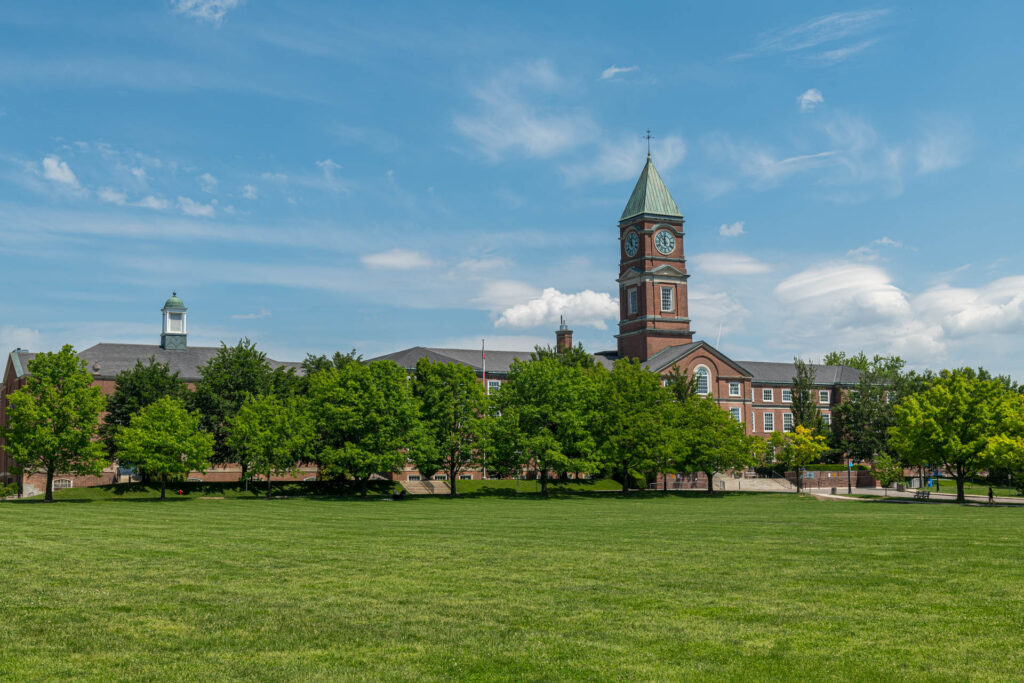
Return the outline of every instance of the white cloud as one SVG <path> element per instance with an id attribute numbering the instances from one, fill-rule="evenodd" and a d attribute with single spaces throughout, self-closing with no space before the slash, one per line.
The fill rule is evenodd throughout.
<path id="1" fill-rule="evenodd" d="M 928 289 L 913 300 L 913 305 L 922 317 L 937 322 L 941 327 L 945 335 L 951 338 L 963 338 L 976 335 L 984 337 L 994 333 L 1024 333 L 1024 276 L 1012 276 L 999 279 L 979 288 L 956 288 L 944 284 Z"/>
<path id="2" fill-rule="evenodd" d="M 606 293 L 587 290 L 576 293 L 563 293 L 554 288 L 546 288 L 539 297 L 510 307 L 504 310 L 496 322 L 496 326 L 524 328 L 557 324 L 563 315 L 569 325 L 590 326 L 600 329 L 607 329 L 607 320 L 619 318 L 619 301 Z"/>
<path id="3" fill-rule="evenodd" d="M 740 302 L 727 293 L 719 290 L 711 291 L 706 291 L 700 288 L 690 287 L 688 294 L 688 313 L 691 319 L 699 322 L 704 337 L 710 339 L 720 328 L 723 333 L 743 329 L 745 320 L 751 313 Z"/>
<path id="4" fill-rule="evenodd" d="M 547 336 L 531 335 L 496 335 L 482 334 L 478 336 L 468 336 L 447 338 L 438 345 L 443 348 L 479 349 L 481 345 L 481 339 L 485 340 L 487 350 L 520 351 L 533 351 L 536 346 L 546 346 L 554 344 L 554 335 Z"/>
<path id="5" fill-rule="evenodd" d="M 646 155 L 646 142 L 637 136 L 620 138 L 616 143 L 603 142 L 599 145 L 597 157 L 584 163 L 563 166 L 561 170 L 565 175 L 568 182 L 574 184 L 594 181 L 607 182 L 634 180 L 639 174 Z M 686 145 L 682 138 L 676 135 L 671 135 L 661 139 L 656 139 L 652 145 L 652 155 L 655 163 L 660 172 L 667 172 L 678 166 L 686 157 Z"/>
<path id="6" fill-rule="evenodd" d="M 181 211 L 187 215 L 194 216 L 210 217 L 214 215 L 215 209 L 212 204 L 204 204 L 195 201 L 188 197 L 178 196 L 178 206 Z"/>
<path id="7" fill-rule="evenodd" d="M 146 208 L 156 210 L 164 210 L 169 208 L 170 204 L 167 200 L 150 195 L 149 195 L 136 202 L 134 205 L 142 208 Z"/>
<path id="8" fill-rule="evenodd" d="M 801 111 L 809 111 L 814 109 L 816 105 L 824 103 L 824 99 L 822 93 L 816 89 L 812 88 L 807 90 L 799 96 L 797 98 Z"/>
<path id="9" fill-rule="evenodd" d="M 258 189 L 254 186 L 249 184 L 245 184 L 242 189 L 242 193 L 243 197 L 247 199 L 254 200 L 258 198 L 259 194 Z"/>
<path id="10" fill-rule="evenodd" d="M 423 268 L 431 266 L 434 262 L 423 254 L 414 251 L 396 248 L 389 251 L 364 255 L 359 258 L 365 266 L 372 268 L 382 268 L 404 270 Z"/>
<path id="11" fill-rule="evenodd" d="M 209 22 L 215 25 L 219 25 L 227 13 L 240 5 L 242 0 L 171 0 L 173 11 L 196 20 Z"/>
<path id="12" fill-rule="evenodd" d="M 487 279 L 483 281 L 477 294 L 471 301 L 483 309 L 497 313 L 540 295 L 539 291 L 533 286 L 527 283 L 516 280 Z"/>
<path id="13" fill-rule="evenodd" d="M 132 167 L 129 172 L 138 180 L 144 182 L 147 178 L 147 173 L 145 169 L 141 167 Z"/>
<path id="14" fill-rule="evenodd" d="M 266 318 L 271 316 L 270 311 L 261 308 L 259 312 L 255 313 L 241 314 L 233 314 L 230 318 L 240 320 L 250 320 Z"/>
<path id="15" fill-rule="evenodd" d="M 5 354 L 17 348 L 33 351 L 39 351 L 43 350 L 41 342 L 42 336 L 39 330 L 25 327 L 20 327 L 9 325 L 5 325 L 0 328 L 0 352 Z"/>
<path id="16" fill-rule="evenodd" d="M 828 43 L 834 43 L 861 35 L 876 27 L 880 20 L 891 12 L 887 9 L 874 9 L 843 12 L 822 16 L 793 27 L 777 30 L 764 34 L 758 44 L 749 51 L 735 55 L 732 59 L 740 59 L 772 54 L 796 53 L 813 49 Z M 834 53 L 827 61 L 838 61 L 867 47 L 858 44 L 839 47 L 815 56 L 822 59 L 825 54 Z"/>
<path id="17" fill-rule="evenodd" d="M 729 237 L 736 236 L 744 234 L 744 221 L 738 221 L 731 224 L 722 224 L 719 228 L 719 235 Z"/>
<path id="18" fill-rule="evenodd" d="M 937 125 L 931 125 L 926 131 L 922 140 L 918 143 L 915 154 L 918 174 L 927 174 L 956 167 L 962 164 L 967 150 L 969 137 L 967 132 L 963 126 L 953 123 L 946 123 Z"/>
<path id="19" fill-rule="evenodd" d="M 480 151 L 495 162 L 508 152 L 518 152 L 529 157 L 546 158 L 577 146 L 594 137 L 596 128 L 588 115 L 572 107 L 535 102 L 529 97 L 538 93 L 558 96 L 563 86 L 562 80 L 548 61 L 537 61 L 515 69 L 507 69 L 497 74 L 484 86 L 473 93 L 479 105 L 479 112 L 471 115 L 459 114 L 453 120 L 454 126 L 460 133 L 474 142 Z"/>
<path id="20" fill-rule="evenodd" d="M 638 70 L 639 66 L 623 67 L 618 67 L 613 65 L 602 71 L 600 78 L 603 80 L 613 79 L 620 74 L 633 72 Z"/>
<path id="21" fill-rule="evenodd" d="M 59 157 L 52 155 L 44 158 L 42 162 L 43 172 L 43 176 L 49 180 L 75 188 L 79 188 L 80 184 L 77 178 L 66 162 L 62 161 Z"/>
<path id="22" fill-rule="evenodd" d="M 903 292 L 893 284 L 888 274 L 882 269 L 872 265 L 836 262 L 810 268 L 787 278 L 778 284 L 774 291 L 777 298 L 785 304 L 806 312 L 842 312 L 846 316 L 856 316 L 858 311 L 874 316 L 894 318 L 910 315 L 909 302 Z"/>
<path id="23" fill-rule="evenodd" d="M 125 205 L 128 196 L 123 192 L 109 188 L 100 188 L 97 192 L 97 197 L 102 201 L 120 205 Z"/>
<path id="24" fill-rule="evenodd" d="M 878 39 L 868 39 L 855 44 L 822 52 L 813 56 L 811 59 L 820 63 L 828 64 L 837 63 L 846 59 L 872 46 L 878 42 Z"/>
<path id="25" fill-rule="evenodd" d="M 474 273 L 491 273 L 495 271 L 508 269 L 513 265 L 510 259 L 499 257 L 488 257 L 490 258 L 472 259 L 463 260 L 457 264 L 456 271 L 466 271 Z"/>
<path id="26" fill-rule="evenodd" d="M 847 256 L 864 260 L 871 261 L 875 260 L 879 257 L 879 253 L 876 247 L 885 246 L 896 248 L 901 248 L 903 244 L 884 235 L 883 237 L 872 241 L 868 244 L 851 250 L 847 252 Z"/>
<path id="27" fill-rule="evenodd" d="M 348 187 L 346 183 L 335 175 L 342 167 L 331 159 L 328 158 L 321 161 L 317 161 L 316 164 L 323 172 L 323 182 L 319 184 L 332 192 L 347 191 Z"/>
<path id="28" fill-rule="evenodd" d="M 715 275 L 750 275 L 767 273 L 772 270 L 772 266 L 767 263 L 742 254 L 719 252 L 701 253 L 691 258 L 693 264 L 692 271 Z"/>
<path id="29" fill-rule="evenodd" d="M 202 191 L 209 193 L 215 193 L 218 182 L 216 178 L 207 172 L 202 174 L 198 178 Z"/>

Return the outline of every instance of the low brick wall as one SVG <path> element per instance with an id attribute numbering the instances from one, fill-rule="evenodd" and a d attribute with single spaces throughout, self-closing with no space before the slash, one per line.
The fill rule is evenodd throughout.
<path id="1" fill-rule="evenodd" d="M 848 474 L 846 470 L 838 471 L 813 471 L 809 470 L 802 473 L 801 482 L 801 488 L 828 488 L 833 487 L 842 488 L 848 486 Z M 850 480 L 854 488 L 875 488 L 877 483 L 869 470 L 852 470 Z M 786 479 L 795 485 L 797 480 L 797 472 L 786 472 Z"/>

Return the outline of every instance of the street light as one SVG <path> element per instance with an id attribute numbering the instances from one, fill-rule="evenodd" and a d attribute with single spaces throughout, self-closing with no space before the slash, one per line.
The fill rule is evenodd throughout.
<path id="1" fill-rule="evenodd" d="M 848 495 L 852 495 L 852 456 L 848 458 Z"/>

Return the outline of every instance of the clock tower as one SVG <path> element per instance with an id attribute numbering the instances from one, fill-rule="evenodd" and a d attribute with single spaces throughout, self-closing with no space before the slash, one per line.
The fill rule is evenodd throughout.
<path id="1" fill-rule="evenodd" d="M 687 279 L 683 246 L 683 217 L 648 154 L 647 161 L 619 221 L 620 243 L 620 273 L 618 278 L 620 301 L 619 332 L 617 336 L 618 356 L 634 358 L 645 361 L 669 347 L 691 343 L 693 334 L 688 316 Z"/>

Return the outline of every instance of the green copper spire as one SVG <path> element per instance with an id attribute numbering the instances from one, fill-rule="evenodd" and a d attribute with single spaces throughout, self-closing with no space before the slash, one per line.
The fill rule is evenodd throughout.
<path id="1" fill-rule="evenodd" d="M 683 218 L 681 213 L 654 165 L 649 154 L 647 161 L 627 204 L 620 218 L 623 221 L 641 214 L 651 214 L 675 218 Z"/>

